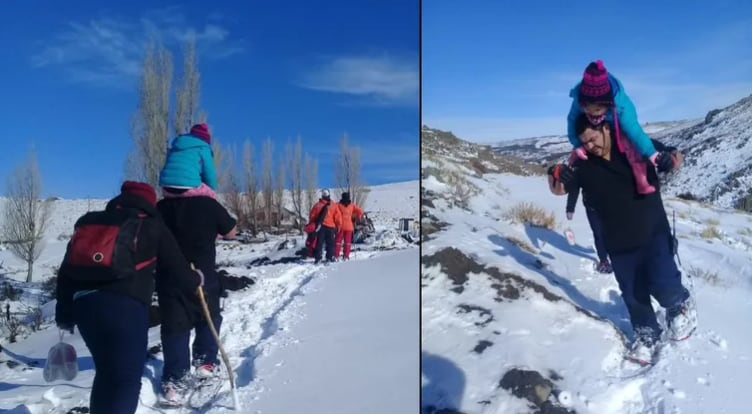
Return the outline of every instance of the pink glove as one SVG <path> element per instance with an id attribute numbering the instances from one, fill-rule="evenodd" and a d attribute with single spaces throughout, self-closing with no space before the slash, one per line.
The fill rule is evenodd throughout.
<path id="1" fill-rule="evenodd" d="M 654 167 L 658 167 L 657 166 L 656 160 L 659 155 L 659 152 L 655 152 L 654 154 L 649 157 L 650 162 L 652 163 Z"/>
<path id="2" fill-rule="evenodd" d="M 578 156 L 577 157 L 583 160 L 587 160 L 588 159 L 586 151 L 582 146 L 581 146 L 574 149 L 574 153 Z"/>

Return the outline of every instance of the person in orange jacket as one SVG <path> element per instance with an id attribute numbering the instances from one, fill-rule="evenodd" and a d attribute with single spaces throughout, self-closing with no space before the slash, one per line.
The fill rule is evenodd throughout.
<path id="1" fill-rule="evenodd" d="M 336 203 L 332 203 L 328 189 L 323 189 L 321 195 L 320 199 L 312 208 L 309 215 L 309 220 L 316 224 L 316 228 L 317 240 L 315 248 L 315 263 L 317 264 L 321 261 L 324 245 L 326 245 L 326 262 L 333 262 L 335 259 L 334 244 L 338 229 L 342 227 L 342 216 L 338 208 Z"/>
<path id="2" fill-rule="evenodd" d="M 343 192 L 340 201 L 337 205 L 337 207 L 342 217 L 342 225 L 337 233 L 335 241 L 335 252 L 334 256 L 337 260 L 344 244 L 343 260 L 348 260 L 350 252 L 353 233 L 354 229 L 353 216 L 356 216 L 358 221 L 364 214 L 362 209 L 351 201 L 349 192 Z"/>

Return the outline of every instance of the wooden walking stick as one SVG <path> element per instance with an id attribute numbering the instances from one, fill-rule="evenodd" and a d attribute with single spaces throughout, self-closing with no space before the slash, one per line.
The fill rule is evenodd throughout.
<path id="1" fill-rule="evenodd" d="M 202 286 L 198 286 L 197 293 L 203 310 L 204 316 L 213 335 L 221 355 L 223 361 L 228 370 L 229 378 L 234 406 L 236 411 L 240 411 L 240 404 L 236 394 L 234 374 L 228 358 L 219 337 L 215 327 L 207 304 Z M 193 263 L 191 267 L 195 270 Z"/>

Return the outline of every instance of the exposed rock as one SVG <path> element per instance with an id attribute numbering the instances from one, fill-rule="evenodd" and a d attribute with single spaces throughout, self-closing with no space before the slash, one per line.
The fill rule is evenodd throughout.
<path id="1" fill-rule="evenodd" d="M 473 351 L 479 354 L 483 353 L 484 350 L 489 347 L 493 345 L 493 342 L 491 342 L 486 340 L 482 340 L 478 342 L 478 344 L 474 347 Z"/>
<path id="2" fill-rule="evenodd" d="M 456 306 L 459 308 L 458 313 L 467 313 L 478 312 L 480 318 L 486 318 L 479 322 L 475 322 L 475 326 L 484 327 L 489 323 L 494 320 L 493 313 L 488 309 L 475 305 L 463 304 Z"/>
<path id="3" fill-rule="evenodd" d="M 432 255 L 424 255 L 422 258 L 422 264 L 428 267 L 439 265 L 442 272 L 446 274 L 453 282 L 457 286 L 451 290 L 457 293 L 461 293 L 464 289 L 463 285 L 468 279 L 467 273 L 481 273 L 484 269 L 484 267 L 467 256 L 461 251 L 452 247 L 441 249 Z"/>
<path id="4" fill-rule="evenodd" d="M 505 373 L 499 384 L 500 387 L 509 391 L 518 398 L 526 399 L 535 405 L 536 409 L 533 414 L 573 414 L 575 412 L 559 405 L 554 398 L 551 398 L 553 394 L 558 394 L 559 390 L 556 389 L 554 383 L 549 379 L 544 377 L 537 371 L 513 368 Z"/>

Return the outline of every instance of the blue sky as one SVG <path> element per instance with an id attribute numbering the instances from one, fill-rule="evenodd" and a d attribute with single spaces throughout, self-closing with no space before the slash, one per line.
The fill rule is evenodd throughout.
<path id="1" fill-rule="evenodd" d="M 422 123 L 431 127 L 451 131 L 463 138 L 480 142 L 487 142 L 552 134 L 566 134 L 566 118 L 571 102 L 568 94 L 589 62 L 601 58 L 610 72 L 620 79 L 635 104 L 640 122 L 702 118 L 709 110 L 731 104 L 752 93 L 752 3 L 744 0 L 663 2 L 647 1 L 477 1 L 432 0 L 423 2 L 422 73 Z"/>
<path id="2" fill-rule="evenodd" d="M 62 2 L 52 1 L 9 2 L 4 8 L 4 23 L 0 27 L 0 49 L 6 57 L 0 70 L 3 81 L 3 149 L 0 153 L 0 178 L 4 179 L 23 158 L 32 145 L 36 148 L 43 176 L 45 194 L 66 197 L 108 197 L 116 193 L 123 174 L 124 159 L 131 146 L 129 123 L 136 107 L 136 90 L 142 50 L 148 30 L 156 30 L 173 53 L 175 76 L 179 76 L 181 39 L 192 31 L 197 36 L 201 77 L 201 107 L 207 111 L 213 135 L 226 144 L 251 139 L 259 153 L 263 139 L 271 136 L 279 153 L 289 138 L 302 137 L 304 149 L 320 160 L 320 186 L 332 185 L 333 162 L 341 135 L 348 133 L 352 145 L 361 146 L 364 179 L 370 184 L 419 179 L 419 6 L 417 1 L 308 1 L 242 2 L 230 1 L 167 3 L 139 0 L 118 3 L 89 1 Z"/>

